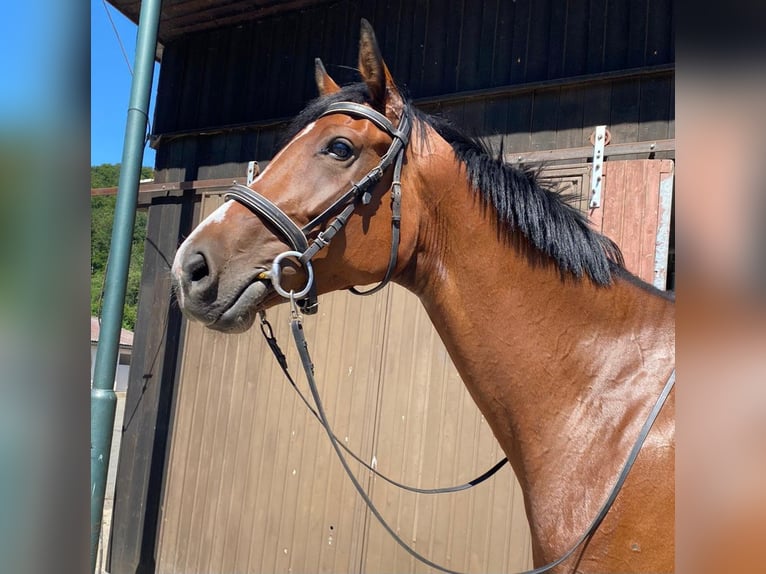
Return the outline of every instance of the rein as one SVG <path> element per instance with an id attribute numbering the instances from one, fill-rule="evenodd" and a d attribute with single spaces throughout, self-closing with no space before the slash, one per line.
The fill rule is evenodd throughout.
<path id="1" fill-rule="evenodd" d="M 378 521 L 389 534 L 402 548 L 419 561 L 446 574 L 464 574 L 440 565 L 423 556 L 407 544 L 385 520 L 352 471 L 341 449 L 345 450 L 356 460 L 385 480 L 398 486 L 402 486 L 382 475 L 355 455 L 337 438 L 327 418 L 318 390 L 314 374 L 314 369 L 303 330 L 302 320 L 295 297 L 290 297 L 292 307 L 290 324 L 296 348 L 299 354 L 316 410 L 312 409 L 288 373 L 286 359 L 280 350 L 278 357 L 275 350 L 279 348 L 271 331 L 271 327 L 265 319 L 265 312 L 261 312 L 262 330 L 289 381 L 323 427 L 337 456 L 347 475 L 360 496 Z M 560 565 L 572 556 L 579 547 L 593 536 L 613 505 L 648 435 L 675 383 L 676 373 L 673 369 L 641 429 L 612 490 L 591 524 L 566 553 L 556 560 L 541 567 L 517 573 L 518 574 L 545 574 Z M 431 493 L 463 490 L 486 480 L 508 461 L 504 459 L 480 477 L 462 486 L 428 491 L 404 487 L 408 490 Z"/>
<path id="2" fill-rule="evenodd" d="M 389 282 L 396 267 L 400 233 L 401 205 L 401 173 L 404 155 L 411 131 L 411 121 L 406 106 L 398 129 L 382 114 L 366 106 L 351 102 L 340 102 L 331 105 L 320 117 L 331 114 L 340 113 L 367 119 L 392 137 L 392 143 L 377 165 L 320 214 L 303 227 L 299 227 L 276 205 L 253 189 L 237 184 L 227 191 L 225 198 L 238 201 L 271 224 L 292 249 L 279 254 L 274 260 L 267 276 L 276 292 L 291 302 L 291 330 L 316 409 L 312 408 L 289 373 L 286 359 L 262 310 L 260 314 L 262 333 L 288 380 L 304 403 L 323 427 L 349 479 L 372 513 L 384 528 L 399 545 L 417 560 L 437 570 L 450 574 L 461 573 L 436 564 L 407 545 L 384 519 L 350 468 L 342 449 L 367 469 L 391 484 L 410 491 L 430 494 L 461 491 L 479 484 L 497 472 L 509 460 L 503 459 L 482 475 L 465 484 L 448 488 L 422 489 L 403 485 L 383 475 L 352 452 L 335 435 L 325 413 L 314 376 L 314 369 L 303 330 L 302 319 L 299 309 L 308 314 L 317 313 L 318 303 L 311 259 L 332 240 L 358 206 L 369 204 L 372 198 L 371 190 L 381 180 L 386 169 L 394 163 L 391 192 L 392 220 L 392 246 L 387 269 L 383 279 L 378 285 L 366 291 L 350 289 L 355 294 L 368 295 L 378 291 Z M 648 416 L 609 495 L 590 526 L 564 555 L 550 564 L 518 574 L 543 574 L 558 566 L 573 555 L 576 550 L 593 536 L 615 501 L 655 421 L 675 383 L 674 368 Z M 281 285 L 282 261 L 295 266 L 288 258 L 296 258 L 307 274 L 307 284 L 298 292 L 285 290 Z M 324 227 L 310 243 L 308 236 L 316 227 Z"/>
<path id="3" fill-rule="evenodd" d="M 419 494 L 437 494 L 452 493 L 466 490 L 483 482 L 492 476 L 505 465 L 509 462 L 507 458 L 502 459 L 492 467 L 477 477 L 463 484 L 449 487 L 443 487 L 427 489 L 411 486 L 401 483 L 381 473 L 356 454 L 333 434 L 334 440 L 350 456 L 371 473 L 392 485 L 404 490 Z M 267 343 L 288 381 L 306 407 L 319 422 L 326 428 L 322 417 L 311 405 L 290 374 L 286 357 L 279 346 L 271 325 L 266 318 L 265 311 L 260 311 L 261 331 Z"/>

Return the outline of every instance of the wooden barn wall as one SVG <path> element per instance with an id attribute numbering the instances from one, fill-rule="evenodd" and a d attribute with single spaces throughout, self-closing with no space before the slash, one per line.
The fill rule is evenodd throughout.
<path id="1" fill-rule="evenodd" d="M 284 120 L 296 114 L 316 94 L 313 78 L 313 59 L 319 56 L 339 83 L 353 82 L 357 51 L 359 18 L 369 18 L 376 31 L 383 55 L 399 84 L 428 111 L 440 111 L 471 127 L 476 135 L 509 134 L 508 144 L 517 152 L 584 145 L 595 124 L 608 123 L 615 143 L 674 138 L 673 0 L 585 0 L 576 3 L 563 0 L 418 0 L 341 0 L 332 3 L 235 27 L 188 36 L 165 46 L 154 123 L 154 135 L 160 135 L 156 164 L 159 181 L 204 179 L 240 175 L 247 160 L 266 160 L 273 155 Z M 627 70 L 644 72 L 636 77 L 613 77 Z M 482 90 L 501 90 L 491 95 L 480 95 Z"/>
<path id="2" fill-rule="evenodd" d="M 224 335 L 188 323 L 179 377 L 155 571 L 164 573 L 209 572 L 428 572 L 389 537 L 368 511 L 343 472 L 324 433 L 286 381 L 256 327 L 244 335 Z M 464 483 L 490 467 L 504 455 L 460 379 L 417 298 L 395 285 L 367 299 L 339 292 L 322 297 L 319 315 L 306 319 L 305 326 L 323 401 L 337 436 L 364 459 L 396 480 L 425 488 Z M 475 572 L 515 572 L 531 567 L 531 551 L 522 495 L 510 467 L 505 467 L 492 480 L 466 492 L 436 496 L 407 494 L 370 475 L 352 461 L 352 467 L 392 527 L 419 551 L 453 569 Z M 307 391 L 289 335 L 288 310 L 284 305 L 268 314 L 298 382 Z M 222 202 L 220 194 L 204 194 L 201 212 L 207 214 Z"/>

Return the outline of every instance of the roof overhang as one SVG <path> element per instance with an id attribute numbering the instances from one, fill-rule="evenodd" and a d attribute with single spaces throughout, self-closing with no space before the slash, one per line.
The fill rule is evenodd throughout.
<path id="1" fill-rule="evenodd" d="M 270 16 L 303 9 L 335 0 L 177 0 L 171 1 L 165 0 L 162 6 L 158 36 L 159 43 L 164 44 L 193 33 L 235 26 L 244 22 L 261 19 Z M 141 4 L 140 0 L 108 0 L 110 4 L 132 21 L 138 23 Z"/>

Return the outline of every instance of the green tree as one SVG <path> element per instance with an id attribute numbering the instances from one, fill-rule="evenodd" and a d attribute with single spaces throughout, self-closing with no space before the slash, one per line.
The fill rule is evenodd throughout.
<path id="1" fill-rule="evenodd" d="M 103 297 L 103 290 L 110 246 L 116 198 L 115 194 L 108 196 L 96 196 L 91 198 L 91 315 L 99 315 Z M 127 329 L 134 330 L 135 326 L 146 233 L 146 211 L 139 210 L 136 215 L 132 245 L 122 326 Z M 91 188 L 115 187 L 118 185 L 120 164 L 103 164 L 91 167 Z M 141 179 L 149 179 L 153 177 L 153 169 L 144 166 L 141 172 Z"/>

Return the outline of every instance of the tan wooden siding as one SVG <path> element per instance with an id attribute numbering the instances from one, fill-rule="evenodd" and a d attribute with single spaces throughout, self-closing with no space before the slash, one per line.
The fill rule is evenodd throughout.
<path id="1" fill-rule="evenodd" d="M 324 433 L 287 383 L 256 328 L 242 335 L 222 335 L 189 323 L 186 333 L 162 511 L 157 572 L 427 572 L 390 539 L 366 509 L 342 470 Z M 418 300 L 395 285 L 374 296 L 362 299 L 342 292 L 322 297 L 319 316 L 306 318 L 305 326 L 324 403 L 337 435 L 357 453 L 396 480 L 424 487 L 461 483 L 470 480 L 502 458 L 502 452 L 458 376 Z M 528 531 L 521 492 L 508 466 L 491 481 L 465 493 L 434 496 L 403 493 L 351 464 L 390 524 L 420 552 L 450 567 L 477 572 L 517 571 L 532 565 Z M 271 310 L 269 317 L 299 384 L 305 384 L 289 335 L 287 307 Z M 220 195 L 204 196 L 202 214 L 210 213 L 220 202 Z"/>

